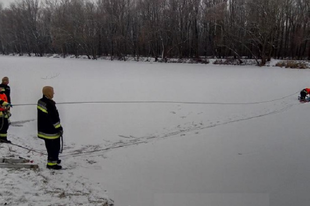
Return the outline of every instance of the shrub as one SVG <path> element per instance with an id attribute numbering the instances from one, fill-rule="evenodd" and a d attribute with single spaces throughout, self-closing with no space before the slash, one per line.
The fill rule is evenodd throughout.
<path id="1" fill-rule="evenodd" d="M 281 61 L 276 64 L 276 66 L 281 67 L 289 68 L 294 69 L 305 69 L 309 68 L 309 64 L 308 66 L 307 62 L 297 61 L 290 60 L 288 61 Z"/>
<path id="2" fill-rule="evenodd" d="M 229 65 L 241 65 L 241 62 L 237 59 L 218 59 L 212 64 L 216 64 Z"/>

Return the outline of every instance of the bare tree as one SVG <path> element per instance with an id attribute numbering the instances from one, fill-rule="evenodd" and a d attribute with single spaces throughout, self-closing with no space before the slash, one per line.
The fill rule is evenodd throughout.
<path id="1" fill-rule="evenodd" d="M 46 0 L 42 1 L 36 0 L 22 0 L 5 9 L 0 6 L 0 52 L 5 54 L 10 53 L 43 55 L 50 52 L 62 54 L 64 57 L 69 54 L 80 55 L 85 55 L 90 59 L 95 59 L 99 56 L 103 55 L 125 60 L 127 55 L 135 56 L 138 60 L 139 56 L 151 56 L 165 61 L 169 58 L 190 58 L 201 62 L 201 56 L 214 56 L 225 58 L 232 56 L 242 62 L 243 56 L 256 59 L 259 64 L 264 65 L 271 57 L 284 58 L 310 58 L 310 4 L 308 0 L 97 0 L 96 2 L 88 0 Z"/>

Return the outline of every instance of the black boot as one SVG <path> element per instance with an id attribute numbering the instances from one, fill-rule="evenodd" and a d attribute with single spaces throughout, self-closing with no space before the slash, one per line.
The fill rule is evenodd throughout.
<path id="1" fill-rule="evenodd" d="M 60 165 L 55 164 L 57 165 L 47 165 L 48 170 L 49 169 L 58 170 L 62 169 L 62 166 Z"/>
<path id="2" fill-rule="evenodd" d="M 0 143 L 11 143 L 11 141 L 6 139 L 7 138 L 4 139 L 0 138 Z"/>
<path id="3" fill-rule="evenodd" d="M 59 158 L 57 161 L 57 164 L 61 164 L 61 160 Z"/>

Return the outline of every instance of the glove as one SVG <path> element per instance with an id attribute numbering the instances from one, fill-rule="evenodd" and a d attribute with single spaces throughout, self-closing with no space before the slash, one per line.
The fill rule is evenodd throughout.
<path id="1" fill-rule="evenodd" d="M 9 110 L 3 112 L 4 116 L 4 117 L 9 119 L 11 116 L 11 114 Z"/>
<path id="2" fill-rule="evenodd" d="M 58 132 L 61 134 L 59 135 L 63 135 L 63 127 L 61 125 L 58 129 Z"/>
<path id="3" fill-rule="evenodd" d="M 3 102 L 2 105 L 4 108 L 9 109 L 11 106 L 11 104 L 7 102 Z"/>

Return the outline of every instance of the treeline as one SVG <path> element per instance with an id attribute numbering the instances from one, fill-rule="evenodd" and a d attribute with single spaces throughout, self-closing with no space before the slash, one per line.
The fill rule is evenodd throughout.
<path id="1" fill-rule="evenodd" d="M 86 55 L 91 59 L 95 59 L 101 56 L 108 56 L 112 58 L 125 59 L 128 55 L 136 57 L 152 57 L 163 60 L 170 58 L 190 58 L 196 61 L 203 61 L 202 57 L 211 56 L 222 58 L 233 56 L 241 61 L 243 57 L 254 58 L 263 65 L 269 58 L 310 59 L 310 0 L 304 0 L 42 0 L 25 0 L 11 4 L 7 9 L 0 5 L 0 52 L 4 54 L 14 53 L 19 54 L 34 54 L 41 56 L 51 53 L 55 53 L 63 55 Z"/>

